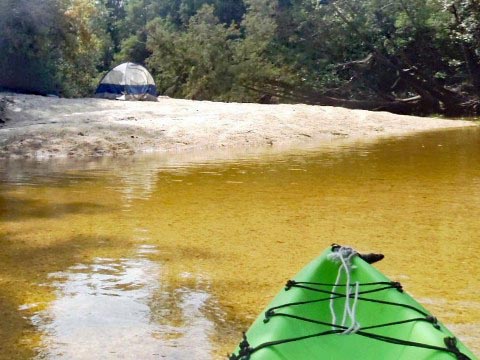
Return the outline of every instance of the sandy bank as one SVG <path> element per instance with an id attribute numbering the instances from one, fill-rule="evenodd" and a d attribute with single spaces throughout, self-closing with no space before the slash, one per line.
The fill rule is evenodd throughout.
<path id="1" fill-rule="evenodd" d="M 27 95 L 0 94 L 0 158 L 116 156 L 143 152 L 178 151 L 195 148 L 274 146 L 307 143 L 320 143 L 340 138 L 356 139 L 398 135 L 436 129 L 470 126 L 476 126 L 471 122 L 396 115 L 384 112 L 373 112 L 332 107 L 301 105 L 272 105 L 225 103 L 160 98 L 158 102 L 125 102 L 95 99 L 64 99 Z"/>

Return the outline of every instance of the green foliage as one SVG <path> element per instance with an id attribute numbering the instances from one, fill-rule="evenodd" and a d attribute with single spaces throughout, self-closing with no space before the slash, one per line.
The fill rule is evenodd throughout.
<path id="1" fill-rule="evenodd" d="M 241 26 L 222 24 L 216 16 L 214 6 L 204 5 L 189 21 L 184 32 L 177 31 L 174 24 L 164 19 L 158 19 L 149 24 L 147 45 L 152 53 L 148 60 L 148 65 L 153 72 L 159 89 L 169 95 L 194 99 L 208 99 L 230 101 L 251 101 L 258 98 L 258 94 L 244 87 L 248 84 L 251 88 L 257 83 L 279 76 L 279 68 L 274 66 L 268 59 L 268 49 L 275 32 L 275 21 L 267 21 L 255 12 L 251 12 L 250 7 Z M 262 10 L 271 12 L 273 8 L 266 1 L 262 4 L 258 1 L 251 6 L 263 6 Z"/>
<path id="2" fill-rule="evenodd" d="M 68 96 L 83 96 L 91 93 L 100 76 L 112 66 L 124 61 L 131 61 L 147 65 L 154 75 L 160 92 L 177 97 L 232 101 L 257 101 L 264 93 L 288 91 L 290 95 L 305 90 L 349 98 L 394 98 L 430 93 L 434 97 L 450 89 L 458 89 L 464 94 L 477 96 L 480 92 L 480 3 L 476 0 L 399 0 L 387 2 L 383 0 L 45 0 L 41 2 L 4 0 L 0 4 L 0 52 L 5 55 L 0 60 L 0 86 L 44 93 L 58 93 Z M 361 62 L 373 54 L 384 62 Z M 411 78 L 400 77 L 401 72 L 407 72 Z"/>
<path id="3" fill-rule="evenodd" d="M 275 40 L 278 25 L 275 17 L 278 6 L 277 1 L 261 0 L 246 0 L 247 12 L 241 24 L 241 29 L 244 36 L 242 40 L 238 43 L 234 58 L 236 65 L 236 91 L 241 93 L 249 100 L 253 100 L 259 95 L 245 90 L 252 89 L 262 89 L 262 87 L 267 86 L 273 82 L 281 81 L 289 82 L 291 77 L 291 71 L 283 60 L 283 56 L 278 52 Z"/>
<path id="4" fill-rule="evenodd" d="M 107 49 L 110 40 L 105 31 L 105 24 L 102 20 L 106 14 L 106 9 L 100 6 L 93 0 L 64 0 L 65 10 L 63 14 L 65 23 L 68 30 L 65 34 L 62 49 L 62 55 L 58 61 L 58 72 L 61 77 L 62 90 L 62 94 L 69 97 L 80 96 L 86 96 L 92 93 L 96 85 L 98 72 L 97 67 Z"/>
<path id="5" fill-rule="evenodd" d="M 364 58 L 367 54 L 381 53 L 395 65 L 405 69 L 414 69 L 415 75 L 421 81 L 435 83 L 437 80 L 444 84 L 453 86 L 468 78 L 467 63 L 478 64 L 478 59 L 473 55 L 468 60 L 460 43 L 476 44 L 474 38 L 478 36 L 480 7 L 476 1 L 412 0 L 402 0 L 387 2 L 380 0 L 349 0 L 321 1 L 296 1 L 291 12 L 294 21 L 297 25 L 288 40 L 296 49 L 297 59 L 296 63 L 308 84 L 313 87 L 326 89 L 336 87 L 342 82 L 347 83 L 350 96 L 355 96 L 355 88 L 358 87 L 358 95 L 377 97 L 379 88 L 388 89 L 385 84 L 394 84 L 398 79 L 397 72 L 378 66 L 371 68 L 368 77 L 358 77 L 358 72 L 346 71 L 339 65 Z M 400 85 L 400 92 L 390 92 L 383 95 L 409 96 L 413 90 Z M 331 79 L 332 83 L 319 80 L 319 74 Z M 352 86 L 351 79 L 356 79 L 356 86 Z M 451 7 L 455 7 L 456 15 Z M 384 72 L 390 71 L 390 76 Z"/>
<path id="6" fill-rule="evenodd" d="M 176 32 L 173 25 L 165 20 L 158 19 L 149 25 L 148 48 L 153 52 L 147 63 L 153 71 L 160 90 L 171 95 L 195 99 L 215 99 L 220 98 L 230 90 L 233 76 L 231 66 L 236 40 L 239 34 L 235 27 L 222 25 L 214 14 L 214 7 L 205 4 L 190 20 L 185 31 L 180 33 Z"/>
<path id="7" fill-rule="evenodd" d="M 61 52 L 56 45 L 57 41 L 61 41 L 60 27 L 58 22 L 60 15 L 53 0 L 45 1 L 40 5 L 36 6 L 25 0 L 5 0 L 0 3 L 0 31 L 1 35 L 0 42 L 0 74 L 0 87 L 4 87 L 23 91 L 39 93 L 54 93 L 58 91 L 59 83 L 56 71 L 56 59 Z"/>
<path id="8" fill-rule="evenodd" d="M 145 61 L 151 54 L 146 45 L 146 32 L 140 32 L 142 33 L 135 34 L 128 37 L 123 40 L 120 45 L 120 51 L 115 54 L 114 59 L 114 63 L 118 64 L 124 62 L 144 63 Z"/>
<path id="9" fill-rule="evenodd" d="M 0 86 L 23 91 L 46 94 L 46 93 L 61 94 L 65 96 L 78 96 L 90 94 L 95 84 L 98 74 L 97 67 L 109 42 L 109 37 L 102 27 L 104 23 L 101 19 L 106 15 L 94 0 L 48 0 L 38 3 L 22 0 L 2 2 L 0 22 L 1 33 L 3 34 L 0 46 L 2 54 L 7 54 L 0 59 L 0 68 L 3 74 Z"/>

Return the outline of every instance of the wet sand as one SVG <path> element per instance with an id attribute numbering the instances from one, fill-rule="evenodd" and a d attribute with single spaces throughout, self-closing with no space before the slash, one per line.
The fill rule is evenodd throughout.
<path id="1" fill-rule="evenodd" d="M 400 135 L 437 129 L 476 126 L 474 122 L 405 116 L 382 112 L 373 112 L 332 107 L 303 105 L 273 105 L 226 103 L 184 100 L 160 97 L 158 102 L 124 102 L 89 98 L 77 99 L 66 99 L 29 95 L 5 94 L 0 95 L 0 158 L 43 158 L 121 156 L 152 152 L 180 152 L 186 150 L 229 148 L 282 147 L 303 144 L 319 144 L 340 139 L 351 139 L 358 140 Z"/>

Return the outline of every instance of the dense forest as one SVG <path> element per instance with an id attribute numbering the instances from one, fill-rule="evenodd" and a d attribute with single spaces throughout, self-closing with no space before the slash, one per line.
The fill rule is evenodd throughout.
<path id="1" fill-rule="evenodd" d="M 480 113 L 480 2 L 475 0 L 165 0 L 0 0 L 0 87 L 12 90 L 69 97 L 90 96 L 99 80 L 108 69 L 121 62 L 130 61 L 144 64 L 155 78 L 159 92 L 172 97 L 247 102 L 298 102 L 417 114 L 471 115 Z"/>

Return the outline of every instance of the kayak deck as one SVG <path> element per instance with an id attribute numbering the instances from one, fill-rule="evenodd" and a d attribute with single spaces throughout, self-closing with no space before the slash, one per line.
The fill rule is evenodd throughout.
<path id="1" fill-rule="evenodd" d="M 461 343 L 455 339 L 453 334 L 421 305 L 405 292 L 399 283 L 390 281 L 386 276 L 358 256 L 351 256 L 349 271 L 341 271 L 342 261 L 331 261 L 338 248 L 331 248 L 309 264 L 292 280 L 288 281 L 285 287 L 253 324 L 246 334 L 246 338 L 230 359 L 236 360 L 313 359 L 446 359 L 475 359 L 474 355 Z"/>

